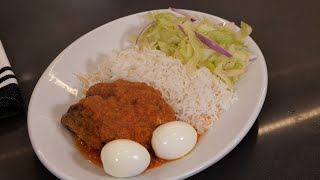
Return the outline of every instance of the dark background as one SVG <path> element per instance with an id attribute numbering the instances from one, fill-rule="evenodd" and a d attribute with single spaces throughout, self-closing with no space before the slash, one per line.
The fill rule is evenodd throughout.
<path id="1" fill-rule="evenodd" d="M 5 48 L 16 76 L 19 82 L 26 110 L 33 90 L 39 78 L 49 64 L 61 51 L 78 38 L 97 27 L 111 21 L 124 16 L 142 11 L 171 7 L 190 9 L 204 12 L 221 17 L 239 24 L 242 19 L 253 27 L 253 32 L 251 36 L 259 46 L 264 54 L 268 68 L 269 77 L 267 97 L 261 112 L 254 126 L 238 146 L 222 160 L 205 170 L 189 179 L 320 179 L 320 44 L 320 15 L 319 11 L 320 1 L 299 1 L 295 0 L 273 1 L 250 0 L 234 1 L 228 0 L 176 1 L 100 0 L 32 0 L 26 1 L 10 0 L 0 0 L 0 38 Z M 17 117 L 0 121 L 0 179 L 56 179 L 39 161 L 32 149 L 27 130 L 27 119 L 25 114 Z M 278 123 L 287 122 L 285 126 Z M 268 131 L 264 130 L 269 127 Z"/>

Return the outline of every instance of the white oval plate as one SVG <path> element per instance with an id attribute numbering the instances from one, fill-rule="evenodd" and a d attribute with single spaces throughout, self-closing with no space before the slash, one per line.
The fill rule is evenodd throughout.
<path id="1" fill-rule="evenodd" d="M 147 12 L 143 12 L 115 20 L 96 29 L 83 36 L 69 46 L 53 61 L 42 75 L 35 88 L 30 101 L 28 113 L 28 130 L 32 145 L 38 157 L 45 167 L 50 170 L 53 174 L 62 179 L 76 180 L 85 179 L 114 179 L 104 173 L 103 169 L 92 164 L 83 157 L 75 146 L 71 133 L 64 127 L 60 123 L 61 116 L 66 112 L 69 106 L 75 103 L 79 100 L 80 83 L 74 74 L 86 72 L 97 66 L 96 57 L 100 54 L 110 54 L 113 50 L 117 50 L 129 46 L 127 39 L 134 34 L 137 34 L 145 25 Z M 244 74 L 236 85 L 235 89 L 239 99 L 235 104 L 216 121 L 212 128 L 207 131 L 202 137 L 200 141 L 189 155 L 179 160 L 168 163 L 158 168 L 146 172 L 131 179 L 181 179 L 186 178 L 203 170 L 218 161 L 228 153 L 242 140 L 254 123 L 262 107 L 265 98 L 267 87 L 267 72 L 265 60 L 259 48 L 251 38 L 248 38 L 246 42 L 251 50 L 259 57 L 249 66 L 248 71 Z M 207 17 L 213 21 L 222 22 L 227 22 L 227 21 L 212 15 L 200 12 L 185 10 L 190 14 L 197 17 Z"/>

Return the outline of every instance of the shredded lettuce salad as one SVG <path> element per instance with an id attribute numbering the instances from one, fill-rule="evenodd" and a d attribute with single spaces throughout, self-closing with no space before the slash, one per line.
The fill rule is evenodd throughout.
<path id="1" fill-rule="evenodd" d="M 162 51 L 167 55 L 175 58 L 180 59 L 190 73 L 194 72 L 197 68 L 204 67 L 208 68 L 212 73 L 222 79 L 222 81 L 226 83 L 230 89 L 233 89 L 233 85 L 246 70 L 251 54 L 248 48 L 244 43 L 244 39 L 251 34 L 252 29 L 248 24 L 241 22 L 240 30 L 232 23 L 217 24 L 206 19 L 196 19 L 196 21 L 191 21 L 191 18 L 186 16 L 178 16 L 172 13 L 166 12 L 154 12 L 149 15 L 151 24 L 138 36 L 136 43 L 139 47 L 146 47 Z M 195 34 L 195 32 L 199 33 L 221 47 L 232 56 L 228 57 L 222 53 L 214 50 L 198 38 Z"/>

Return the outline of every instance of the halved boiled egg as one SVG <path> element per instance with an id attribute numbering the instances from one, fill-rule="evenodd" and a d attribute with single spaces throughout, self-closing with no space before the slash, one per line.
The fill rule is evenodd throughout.
<path id="1" fill-rule="evenodd" d="M 128 177 L 135 176 L 141 173 L 149 166 L 150 160 L 150 155 L 146 148 L 137 142 L 125 139 L 120 139 L 109 142 L 103 148 L 101 152 L 101 158 L 103 166 L 105 172 L 112 176 L 117 177 Z"/>
<path id="2" fill-rule="evenodd" d="M 169 122 L 164 124 L 160 126 L 154 130 L 151 142 L 154 151 L 157 157 L 168 160 L 171 160 L 179 158 L 187 154 L 192 150 L 195 145 L 197 141 L 197 132 L 192 126 L 187 123 L 179 121 Z"/>

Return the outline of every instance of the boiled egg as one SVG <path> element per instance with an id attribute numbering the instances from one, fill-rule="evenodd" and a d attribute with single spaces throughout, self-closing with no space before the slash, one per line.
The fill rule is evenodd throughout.
<path id="1" fill-rule="evenodd" d="M 168 160 L 171 160 L 179 158 L 189 153 L 194 147 L 196 143 L 197 139 L 197 132 L 192 126 L 187 123 L 179 121 L 169 122 L 164 124 L 160 126 L 154 130 L 151 142 L 152 143 L 152 147 L 157 157 Z"/>
<path id="2" fill-rule="evenodd" d="M 150 155 L 146 148 L 140 144 L 134 141 L 125 139 L 120 139 L 109 142 L 102 149 L 101 154 L 101 158 L 104 170 L 108 174 L 115 177 L 128 177 L 135 176 L 141 173 L 149 166 L 150 160 Z"/>

